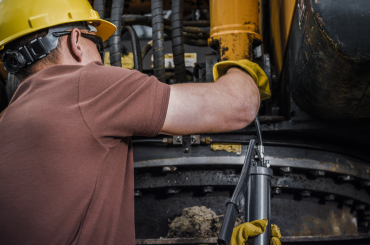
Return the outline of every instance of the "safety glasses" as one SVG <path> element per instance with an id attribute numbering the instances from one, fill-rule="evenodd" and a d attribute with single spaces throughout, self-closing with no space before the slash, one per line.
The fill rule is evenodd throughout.
<path id="1" fill-rule="evenodd" d="M 104 62 L 104 46 L 102 38 L 96 35 L 87 34 L 85 33 L 81 33 L 81 36 L 94 42 L 101 57 L 102 61 L 103 64 Z M 65 31 L 61 32 L 55 32 L 52 34 L 56 37 L 60 37 L 62 36 L 71 34 L 71 31 Z"/>

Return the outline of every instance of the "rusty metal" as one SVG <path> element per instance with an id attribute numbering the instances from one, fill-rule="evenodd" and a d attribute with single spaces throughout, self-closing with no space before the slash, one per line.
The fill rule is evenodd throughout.
<path id="1" fill-rule="evenodd" d="M 211 0 L 210 5 L 211 35 L 208 41 L 209 46 L 214 48 L 219 51 L 221 60 L 234 60 L 247 59 L 252 60 L 254 47 L 262 43 L 262 37 L 259 32 L 259 4 L 258 0 L 252 0 L 248 1 L 240 0 Z"/>
<path id="2" fill-rule="evenodd" d="M 370 234 L 357 234 L 355 235 L 337 235 L 315 236 L 283 236 L 279 239 L 283 243 L 309 242 L 318 242 L 314 244 L 325 244 L 323 243 L 317 243 L 320 242 L 329 242 L 342 241 L 348 243 L 340 243 L 343 244 L 359 244 L 355 242 L 363 240 L 364 244 L 370 243 Z M 217 245 L 217 238 L 183 238 L 181 239 L 171 238 L 169 239 L 137 239 L 136 242 L 137 245 L 196 245 Z"/>
<path id="3" fill-rule="evenodd" d="M 340 154 L 327 152 L 325 161 L 319 160 L 319 156 L 323 153 L 319 151 L 309 151 L 302 149 L 283 147 L 271 147 L 265 146 L 265 151 L 271 153 L 266 155 L 265 160 L 269 161 L 272 167 L 289 167 L 297 169 L 318 170 L 339 174 L 350 175 L 357 178 L 362 181 L 370 180 L 370 167 L 364 162 L 360 160 Z M 164 158 L 145 160 L 138 154 L 135 162 L 135 168 L 158 167 L 166 166 L 170 165 L 175 166 L 220 165 L 241 165 L 243 162 L 243 158 L 235 154 L 234 156 L 216 156 L 194 155 L 187 157 L 179 157 L 175 150 L 171 153 L 167 154 L 167 158 Z M 206 144 L 211 142 L 210 138 L 201 137 L 201 143 Z M 165 152 L 166 149 L 156 148 L 156 157 L 161 151 Z M 281 156 L 273 156 L 278 154 Z M 182 151 L 179 148 L 179 153 Z M 285 151 L 287 154 L 285 157 Z"/>
<path id="4" fill-rule="evenodd" d="M 183 188 L 208 186 L 219 187 L 234 187 L 238 180 L 239 176 L 234 169 L 225 169 L 223 170 L 185 170 L 179 170 L 174 173 L 169 173 L 164 176 L 161 176 L 152 171 L 144 173 L 137 174 L 135 178 L 135 188 L 145 190 L 143 189 L 166 188 L 170 187 Z M 291 174 L 287 176 L 274 176 L 271 181 L 271 186 L 278 188 L 278 192 L 294 190 L 303 191 L 310 191 L 312 196 L 315 193 L 321 193 L 325 196 L 329 196 L 327 201 L 335 200 L 335 195 L 339 197 L 344 201 L 347 199 L 346 205 L 352 205 L 354 199 L 359 203 L 358 207 L 364 210 L 366 204 L 370 205 L 370 197 L 364 189 L 358 190 L 352 183 L 346 183 L 339 185 L 331 178 L 322 177 L 322 178 L 311 179 L 302 174 Z M 274 188 L 272 193 L 278 194 Z M 352 200 L 352 204 L 348 200 L 348 199 Z"/>

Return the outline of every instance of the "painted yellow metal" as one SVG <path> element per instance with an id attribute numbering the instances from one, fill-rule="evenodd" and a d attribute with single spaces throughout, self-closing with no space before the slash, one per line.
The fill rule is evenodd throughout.
<path id="1" fill-rule="evenodd" d="M 211 28 L 210 37 L 208 41 L 209 46 L 218 49 L 222 60 L 237 60 L 246 59 L 253 60 L 253 47 L 261 43 L 262 41 L 262 37 L 259 30 L 259 0 L 210 0 L 210 12 Z"/>
<path id="2" fill-rule="evenodd" d="M 271 25 L 270 34 L 271 38 L 270 42 L 270 46 L 272 62 L 276 69 L 278 77 L 279 79 L 282 70 L 286 48 L 288 43 L 296 5 L 296 0 L 269 0 L 270 8 L 270 27 Z"/>
<path id="3" fill-rule="evenodd" d="M 241 144 L 225 143 L 212 143 L 211 145 L 211 149 L 215 151 L 219 151 L 223 150 L 229 152 L 238 153 L 236 154 L 241 154 L 241 150 L 242 150 Z"/>

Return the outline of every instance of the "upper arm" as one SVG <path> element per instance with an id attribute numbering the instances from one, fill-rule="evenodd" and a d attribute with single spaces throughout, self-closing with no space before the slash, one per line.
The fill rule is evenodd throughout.
<path id="1" fill-rule="evenodd" d="M 226 75 L 214 83 L 181 84 L 171 85 L 170 97 L 165 122 L 161 132 L 165 134 L 182 135 L 200 133 L 209 133 L 222 132 L 234 130 L 244 127 L 253 120 L 257 112 L 259 105 L 259 94 L 255 84 L 252 78 L 243 72 L 239 71 L 232 74 Z"/>

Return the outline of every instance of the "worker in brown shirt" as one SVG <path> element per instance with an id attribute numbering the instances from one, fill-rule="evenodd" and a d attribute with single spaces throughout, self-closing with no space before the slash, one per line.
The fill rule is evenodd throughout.
<path id="1" fill-rule="evenodd" d="M 20 78 L 21 82 L 8 107 L 0 116 L 0 244 L 126 244 L 131 245 L 135 244 L 134 219 L 134 201 L 133 162 L 131 136 L 154 136 L 160 133 L 174 135 L 223 132 L 243 128 L 256 117 L 260 101 L 259 90 L 251 76 L 237 68 L 228 69 L 215 83 L 167 85 L 159 82 L 154 76 L 150 77 L 137 71 L 114 67 L 105 67 L 101 62 L 102 42 L 114 33 L 115 26 L 99 18 L 86 0 L 16 0 L 1 0 L 0 5 L 0 46 L 2 59 L 6 69 Z"/>

